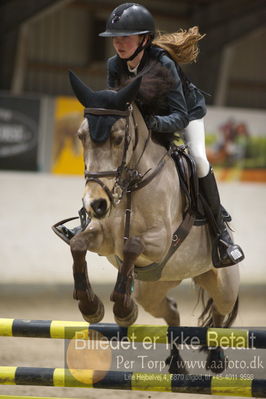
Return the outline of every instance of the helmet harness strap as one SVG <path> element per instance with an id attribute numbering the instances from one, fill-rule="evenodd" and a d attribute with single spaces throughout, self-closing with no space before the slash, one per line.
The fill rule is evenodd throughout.
<path id="1" fill-rule="evenodd" d="M 146 43 L 144 45 L 145 37 L 147 35 L 144 35 L 142 40 L 140 44 L 133 54 L 129 57 L 123 60 L 127 61 L 125 62 L 132 61 L 141 51 L 150 46 L 152 39 L 152 38 L 153 37 L 149 36 Z"/>

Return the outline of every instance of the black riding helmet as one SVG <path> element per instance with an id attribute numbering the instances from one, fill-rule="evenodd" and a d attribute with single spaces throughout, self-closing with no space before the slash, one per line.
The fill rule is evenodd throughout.
<path id="1" fill-rule="evenodd" d="M 142 41 L 136 50 L 129 58 L 125 59 L 125 61 L 129 61 L 134 59 L 141 51 L 150 46 L 151 43 L 154 36 L 155 30 L 154 21 L 152 16 L 148 10 L 143 6 L 139 4 L 135 3 L 124 3 L 119 6 L 113 10 L 107 21 L 106 28 L 105 32 L 100 33 L 99 36 L 108 37 L 126 36 L 135 35 L 143 35 Z M 149 38 L 145 44 L 144 43 L 146 34 L 149 34 Z"/>
<path id="2" fill-rule="evenodd" d="M 142 34 L 155 34 L 155 27 L 153 18 L 149 11 L 143 6 L 139 4 L 135 3 L 124 3 L 114 9 L 107 20 L 105 32 L 100 33 L 99 36 L 105 37 L 126 36 Z"/>

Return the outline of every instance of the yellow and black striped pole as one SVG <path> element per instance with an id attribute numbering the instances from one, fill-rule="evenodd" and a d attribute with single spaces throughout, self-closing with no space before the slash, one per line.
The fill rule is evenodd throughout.
<path id="1" fill-rule="evenodd" d="M 96 339 L 92 332 L 97 332 L 109 339 L 123 340 L 128 339 L 129 341 L 142 342 L 146 337 L 156 338 L 156 342 L 165 344 L 175 342 L 176 345 L 186 343 L 186 345 L 193 343 L 193 345 L 206 345 L 210 347 L 215 347 L 220 346 L 224 347 L 247 348 L 266 348 L 266 331 L 260 330 L 255 330 L 223 328 L 191 327 L 173 327 L 154 325 L 135 325 L 128 327 L 120 327 L 115 324 L 108 323 L 104 324 L 90 324 L 85 322 L 71 321 L 43 320 L 31 320 L 4 318 L 0 318 L 0 336 L 49 338 L 68 339 L 80 338 L 79 331 L 82 335 L 82 339 Z"/>
<path id="2" fill-rule="evenodd" d="M 10 395 L 0 395 L 0 399 L 57 399 L 59 398 L 57 397 L 48 397 L 32 396 Z M 69 398 L 71 397 L 65 398 L 61 397 L 59 399 L 82 399 L 80 398 Z"/>
<path id="3" fill-rule="evenodd" d="M 186 393 L 218 395 L 228 395 L 250 397 L 266 397 L 266 380 L 256 379 L 242 379 L 204 375 L 167 374 L 109 371 L 100 371 L 80 369 L 47 368 L 25 367 L 0 367 L 0 384 L 14 385 L 33 385 L 44 386 L 98 388 L 105 389 L 130 390 L 151 391 Z"/>

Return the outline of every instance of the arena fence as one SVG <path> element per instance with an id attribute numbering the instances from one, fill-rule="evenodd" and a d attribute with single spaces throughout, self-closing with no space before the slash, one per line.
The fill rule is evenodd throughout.
<path id="1" fill-rule="evenodd" d="M 176 345 L 185 342 L 188 344 L 194 343 L 197 338 L 197 344 L 212 347 L 220 346 L 225 347 L 250 348 L 266 348 L 266 331 L 241 329 L 196 327 L 173 327 L 154 325 L 135 325 L 128 327 L 120 327 L 116 324 L 106 323 L 90 324 L 86 322 L 70 321 L 42 320 L 31 320 L 4 318 L 0 318 L 0 336 L 27 337 L 62 339 L 70 339 L 81 338 L 80 332 L 82 335 L 82 339 L 89 339 L 98 337 L 92 333 L 96 331 L 108 339 L 112 339 L 123 340 L 128 339 L 129 341 L 142 342 L 145 337 L 156 338 L 156 343 L 169 343 L 175 341 Z"/>
<path id="2" fill-rule="evenodd" d="M 57 399 L 59 398 L 57 397 L 48 397 L 32 396 L 10 395 L 0 395 L 0 399 Z M 65 398 L 61 397 L 59 399 L 80 399 L 78 398 L 69 398 L 71 397 Z"/>
<path id="3" fill-rule="evenodd" d="M 242 379 L 211 375 L 206 375 L 150 373 L 123 371 L 53 368 L 25 367 L 16 367 L 2 366 L 0 370 L 0 384 L 9 385 L 49 386 L 60 387 L 97 388 L 105 389 L 151 391 L 236 396 L 255 397 L 259 398 L 266 397 L 266 380 L 254 378 Z M 125 340 L 143 342 L 145 337 L 156 337 L 156 343 L 169 343 L 174 339 L 176 344 L 185 339 L 187 344 L 191 343 L 192 338 L 198 337 L 198 345 L 250 348 L 266 348 L 266 332 L 258 330 L 205 328 L 195 327 L 177 327 L 138 325 L 134 325 L 130 327 L 120 327 L 114 324 L 89 324 L 85 322 L 74 322 L 47 320 L 30 320 L 1 318 L 0 323 L 0 336 L 40 338 L 77 339 L 101 339 L 102 334 L 108 339 Z M 24 399 L 23 396 L 12 396 L 0 395 L 0 398 L 17 398 Z M 100 337 L 95 336 L 95 332 L 100 333 Z M 33 398 L 29 395 L 24 398 Z"/>
<path id="4" fill-rule="evenodd" d="M 202 394 L 225 395 L 252 397 L 266 397 L 266 380 L 258 379 L 245 379 L 245 380 L 233 378 L 198 375 L 168 374 L 150 373 L 142 373 L 111 371 L 102 371 L 79 369 L 47 368 L 25 367 L 0 367 L 0 384 L 45 386 L 66 387 L 93 388 L 124 390 L 129 390 L 152 391 Z"/>

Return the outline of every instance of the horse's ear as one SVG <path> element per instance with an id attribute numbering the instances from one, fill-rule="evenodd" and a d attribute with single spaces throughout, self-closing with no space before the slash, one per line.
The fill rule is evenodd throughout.
<path id="1" fill-rule="evenodd" d="M 89 106 L 92 101 L 92 100 L 94 93 L 91 89 L 84 84 L 72 71 L 69 71 L 69 79 L 73 90 L 75 95 L 79 101 L 85 108 Z"/>
<path id="2" fill-rule="evenodd" d="M 142 78 L 142 76 L 139 77 L 135 79 L 125 87 L 119 90 L 116 96 L 116 101 L 118 105 L 122 106 L 128 103 L 132 103 L 133 102 L 136 96 L 140 86 Z"/>

